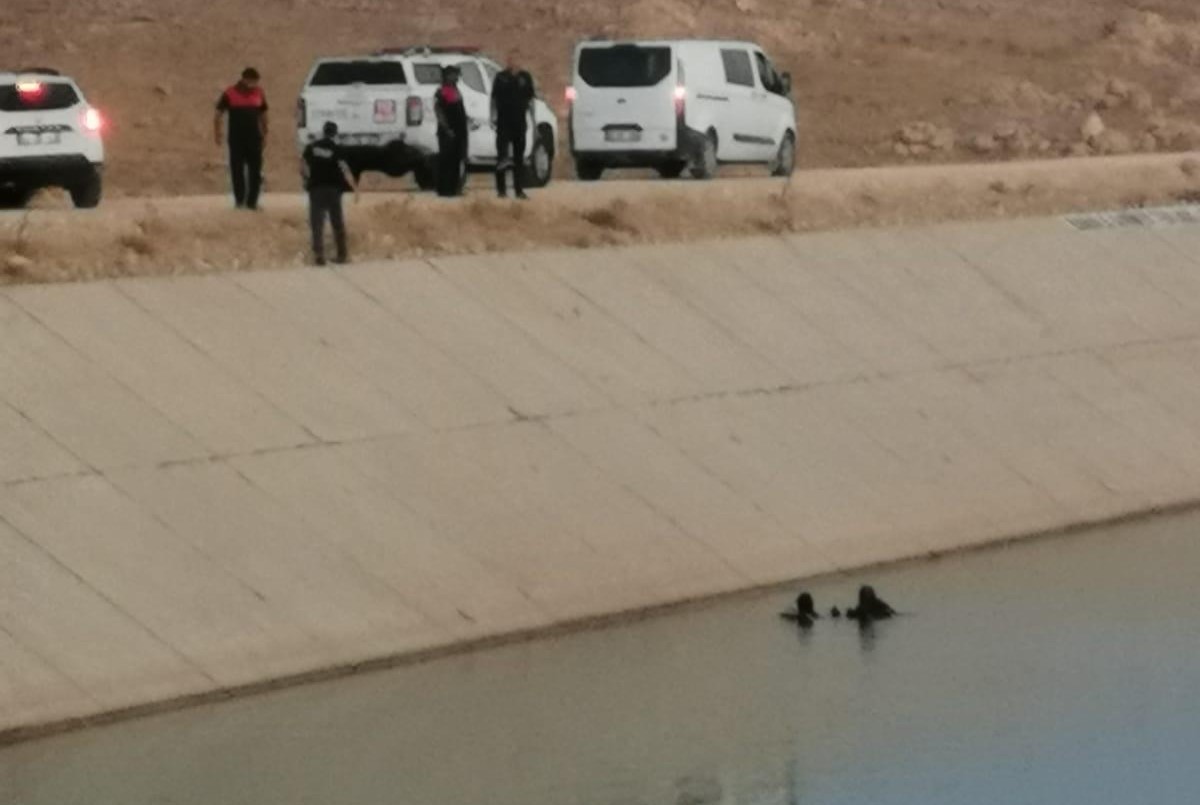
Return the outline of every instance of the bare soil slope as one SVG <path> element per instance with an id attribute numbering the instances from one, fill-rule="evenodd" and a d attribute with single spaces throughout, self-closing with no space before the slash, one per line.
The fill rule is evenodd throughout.
<path id="1" fill-rule="evenodd" d="M 7 67 L 52 64 L 77 75 L 111 120 L 109 187 L 118 194 L 141 195 L 218 192 L 224 189 L 223 156 L 210 140 L 211 107 L 219 91 L 247 63 L 263 71 L 276 112 L 267 180 L 275 191 L 296 187 L 291 129 L 292 105 L 305 71 L 315 56 L 411 42 L 479 43 L 498 54 L 515 47 L 538 76 L 547 95 L 560 109 L 570 47 L 579 38 L 599 34 L 619 36 L 745 36 L 761 41 L 795 76 L 797 98 L 803 110 L 801 167 L 859 166 L 901 161 L 1179 150 L 1200 147 L 1200 6 L 1193 0 L 1136 3 L 1123 0 L 610 0 L 584 3 L 566 0 L 92 0 L 6 0 L 0 20 L 0 50 Z"/>

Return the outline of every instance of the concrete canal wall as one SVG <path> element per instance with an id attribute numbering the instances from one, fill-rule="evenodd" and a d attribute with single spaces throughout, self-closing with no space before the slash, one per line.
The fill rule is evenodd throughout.
<path id="1" fill-rule="evenodd" d="M 1058 219 L 597 251 L 568 251 L 199 277 L 7 288 L 0 295 L 0 730 L 8 740 L 110 714 L 195 700 L 405 655 L 698 597 L 1191 502 L 1200 497 L 1200 225 L 1077 229 Z"/>

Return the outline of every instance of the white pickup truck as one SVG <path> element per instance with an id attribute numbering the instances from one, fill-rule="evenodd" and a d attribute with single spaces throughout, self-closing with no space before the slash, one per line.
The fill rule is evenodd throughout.
<path id="1" fill-rule="evenodd" d="M 320 59 L 312 66 L 297 106 L 297 144 L 301 150 L 320 136 L 325 121 L 335 121 L 339 127 L 339 138 L 353 172 L 377 171 L 396 177 L 412 172 L 419 186 L 427 190 L 435 185 L 437 143 L 434 98 L 444 66 L 455 65 L 461 70 L 460 85 L 470 124 L 467 169 L 477 171 L 493 170 L 497 162 L 495 131 L 491 121 L 490 93 L 493 79 L 502 68 L 494 61 L 469 48 L 436 48 L 423 46 L 389 49 L 371 55 Z M 540 97 L 534 103 L 526 161 L 527 183 L 531 186 L 545 186 L 551 179 L 558 134 L 557 117 Z"/>

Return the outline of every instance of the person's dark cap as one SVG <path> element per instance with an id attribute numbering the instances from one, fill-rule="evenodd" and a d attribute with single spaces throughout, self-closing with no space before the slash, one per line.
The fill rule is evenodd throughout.
<path id="1" fill-rule="evenodd" d="M 333 121 L 328 121 L 324 123 L 322 131 L 325 137 L 332 137 L 338 135 L 339 128 L 337 123 Z"/>
<path id="2" fill-rule="evenodd" d="M 461 71 L 459 67 L 455 65 L 448 65 L 444 67 L 442 73 L 444 77 L 453 76 L 457 76 L 461 74 Z"/>
<path id="3" fill-rule="evenodd" d="M 242 72 L 241 76 L 243 80 L 260 80 L 260 73 L 253 67 L 247 67 Z"/>

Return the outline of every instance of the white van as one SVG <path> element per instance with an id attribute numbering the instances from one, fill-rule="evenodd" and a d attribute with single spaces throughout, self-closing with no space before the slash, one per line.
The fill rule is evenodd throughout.
<path id="1" fill-rule="evenodd" d="M 653 167 L 664 177 L 675 178 L 687 170 L 696 178 L 712 178 L 721 163 L 758 163 L 768 165 L 774 175 L 789 175 L 794 168 L 797 127 L 789 74 L 778 72 L 761 47 L 749 42 L 688 40 L 631 42 L 589 41 L 576 45 L 572 84 L 568 89 L 570 142 L 578 179 L 597 180 L 608 167 Z"/>

